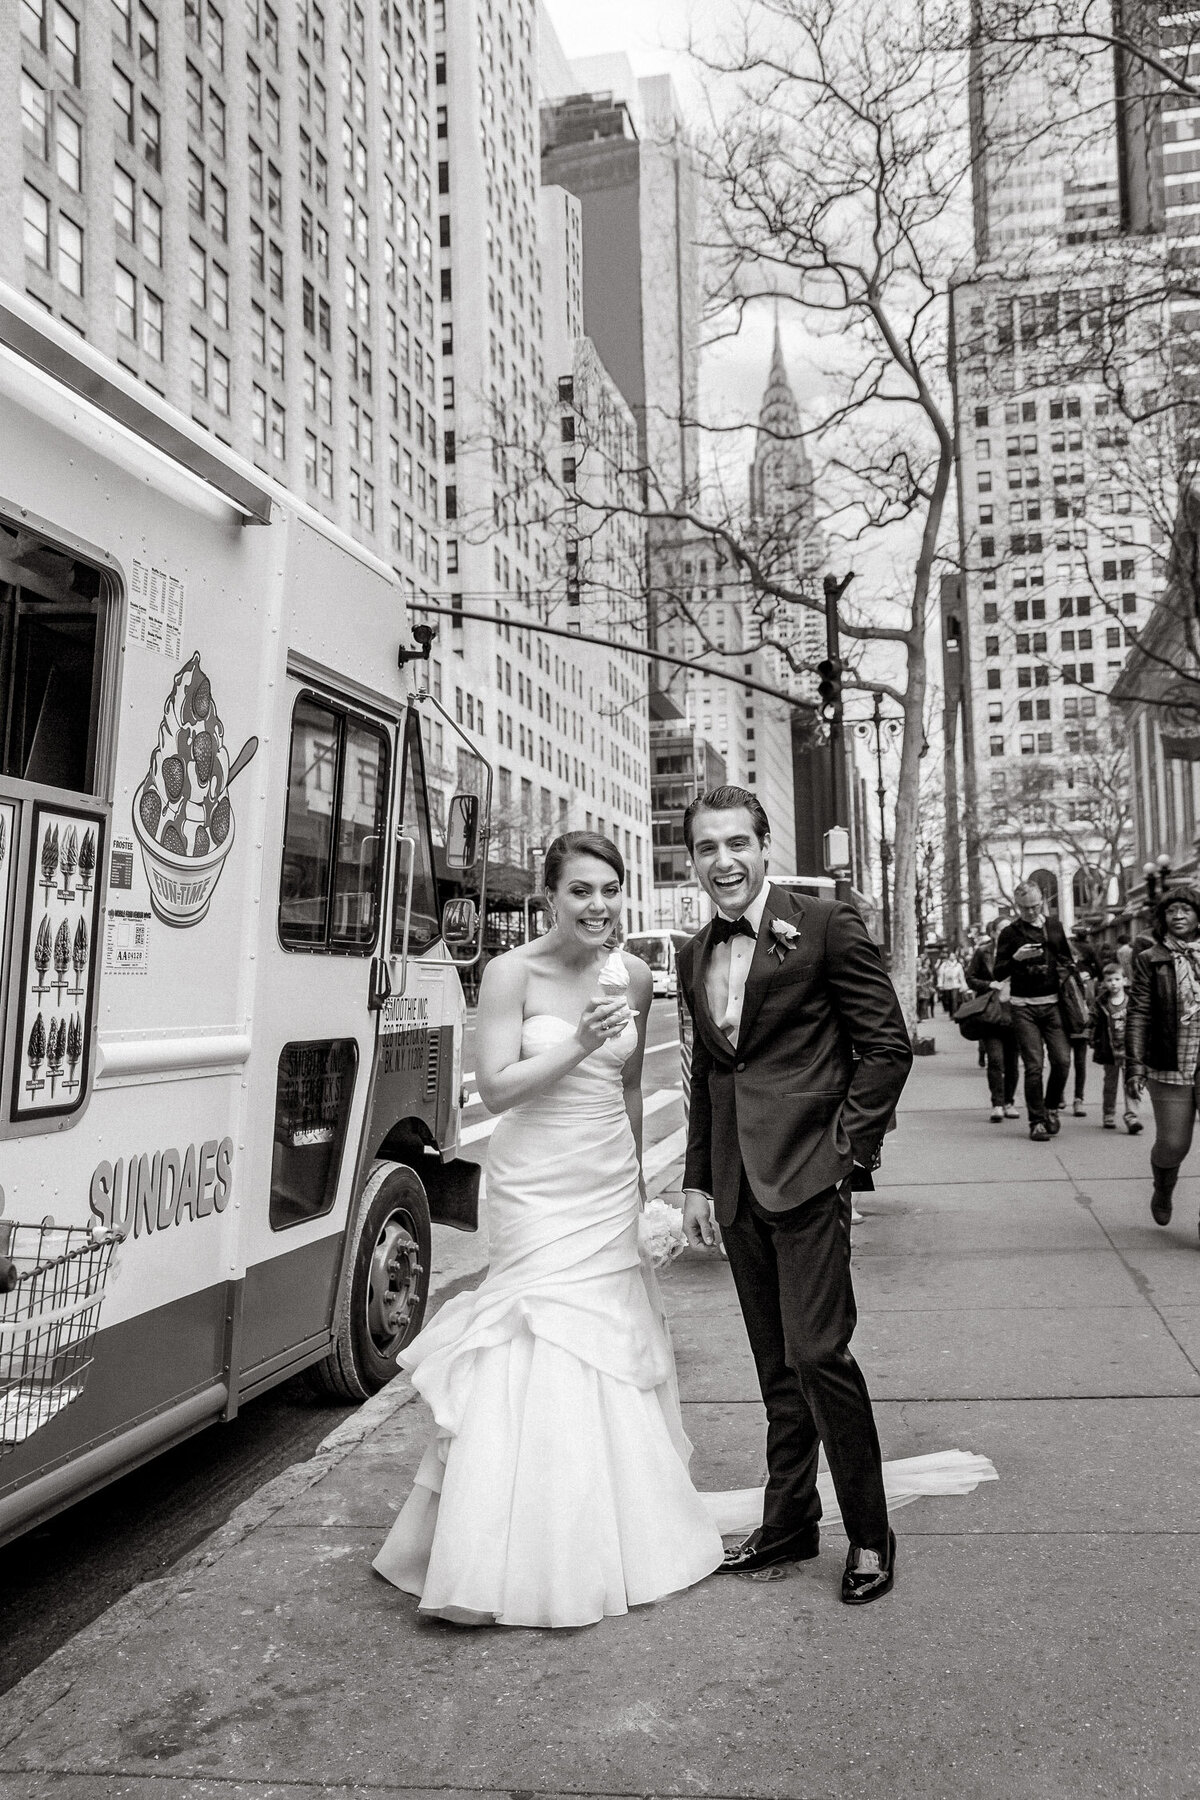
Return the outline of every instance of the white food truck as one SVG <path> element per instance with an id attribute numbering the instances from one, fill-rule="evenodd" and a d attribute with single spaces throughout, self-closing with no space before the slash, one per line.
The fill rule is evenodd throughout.
<path id="1" fill-rule="evenodd" d="M 0 288 L 0 1542 L 305 1367 L 343 1397 L 364 1397 L 387 1381 L 426 1304 L 431 1222 L 476 1228 L 479 1168 L 457 1159 L 465 1008 L 457 965 L 478 951 L 491 771 L 459 731 L 465 792 L 450 803 L 447 845 L 433 843 L 422 743 L 429 633 L 413 632 L 392 570 L 17 295 Z"/>

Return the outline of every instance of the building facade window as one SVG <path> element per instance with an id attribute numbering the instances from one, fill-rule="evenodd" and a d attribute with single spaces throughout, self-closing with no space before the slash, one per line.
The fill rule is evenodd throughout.
<path id="1" fill-rule="evenodd" d="M 24 246 L 26 258 L 47 271 L 50 265 L 50 209 L 48 199 L 26 182 L 23 193 Z"/>
<path id="2" fill-rule="evenodd" d="M 118 263 L 115 270 L 115 308 L 116 328 L 119 335 L 136 342 L 137 336 L 137 294 L 135 276 Z"/>
<path id="3" fill-rule="evenodd" d="M 164 337 L 163 304 L 161 298 L 145 288 L 142 297 L 142 347 L 149 356 L 160 363 L 164 360 Z"/>
<path id="4" fill-rule="evenodd" d="M 55 165 L 58 176 L 65 184 L 77 192 L 82 192 L 82 127 L 61 104 L 57 108 L 55 120 Z"/>
<path id="5" fill-rule="evenodd" d="M 80 226 L 64 214 L 60 214 L 57 223 L 58 266 L 57 273 L 59 282 L 70 292 L 82 298 L 84 290 L 84 233 Z"/>

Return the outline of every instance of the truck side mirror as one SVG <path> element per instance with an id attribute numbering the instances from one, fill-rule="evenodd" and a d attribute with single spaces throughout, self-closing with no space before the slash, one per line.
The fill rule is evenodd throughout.
<path id="1" fill-rule="evenodd" d="M 442 914 L 442 939 L 448 950 L 471 945 L 476 938 L 478 914 L 474 900 L 467 898 L 456 898 L 446 902 Z"/>
<path id="2" fill-rule="evenodd" d="M 445 861 L 448 870 L 462 872 L 472 869 L 479 859 L 480 817 L 480 803 L 477 795 L 465 792 L 455 793 L 450 801 L 447 814 Z"/>

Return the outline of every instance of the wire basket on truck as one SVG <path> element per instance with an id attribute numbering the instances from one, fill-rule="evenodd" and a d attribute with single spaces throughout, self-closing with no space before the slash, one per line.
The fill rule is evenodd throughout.
<path id="1" fill-rule="evenodd" d="M 10 1453 L 82 1394 L 90 1367 L 101 1306 L 112 1270 L 114 1250 L 121 1232 L 0 1222 L 0 1341 L 0 1456 Z"/>

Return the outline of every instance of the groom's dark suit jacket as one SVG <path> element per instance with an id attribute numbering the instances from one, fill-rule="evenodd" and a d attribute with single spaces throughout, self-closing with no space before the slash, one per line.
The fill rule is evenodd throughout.
<path id="1" fill-rule="evenodd" d="M 712 1193 L 718 1220 L 727 1225 L 736 1214 L 743 1168 L 756 1201 L 767 1211 L 787 1211 L 848 1176 L 855 1162 L 871 1170 L 912 1062 L 911 1046 L 897 997 L 858 912 L 849 903 L 822 900 L 771 887 L 747 978 L 737 1048 L 733 1048 L 712 1018 L 705 987 L 712 926 L 705 926 L 678 955 L 678 975 L 694 1024 L 689 1130 L 684 1186 Z M 771 927 L 773 918 L 791 922 L 799 935 L 780 961 Z"/>

